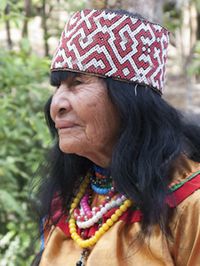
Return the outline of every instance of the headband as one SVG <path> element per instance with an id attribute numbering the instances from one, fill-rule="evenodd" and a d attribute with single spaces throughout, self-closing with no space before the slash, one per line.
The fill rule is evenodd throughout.
<path id="1" fill-rule="evenodd" d="M 139 83 L 153 87 L 161 93 L 164 84 L 165 66 L 167 55 L 167 49 L 169 42 L 169 32 L 161 26 L 142 19 L 135 18 L 125 14 L 119 14 L 114 11 L 98 10 L 90 10 L 86 9 L 74 14 L 66 25 L 62 33 L 59 44 L 52 61 L 51 71 L 64 70 L 85 73 L 89 73 L 104 77 L 112 77 L 120 80 Z"/>

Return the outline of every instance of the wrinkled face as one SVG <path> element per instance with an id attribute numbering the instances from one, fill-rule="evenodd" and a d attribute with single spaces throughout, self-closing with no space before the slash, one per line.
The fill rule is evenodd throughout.
<path id="1" fill-rule="evenodd" d="M 50 111 L 51 117 L 58 131 L 60 149 L 66 153 L 74 153 L 88 158 L 94 162 L 102 166 L 108 166 L 111 158 L 113 146 L 116 142 L 119 131 L 119 118 L 118 111 L 109 98 L 105 82 L 103 79 L 93 76 L 82 74 L 77 74 L 73 76 L 69 76 L 66 80 L 62 81 L 60 85 L 56 90 L 53 96 Z"/>

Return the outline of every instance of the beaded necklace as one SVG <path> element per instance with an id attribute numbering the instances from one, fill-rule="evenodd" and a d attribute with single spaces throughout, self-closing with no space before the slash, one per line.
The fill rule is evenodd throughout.
<path id="1" fill-rule="evenodd" d="M 105 195 L 109 193 L 110 191 L 114 190 L 112 182 L 112 176 L 111 178 L 109 169 L 104 169 L 99 167 L 95 165 L 94 166 L 95 175 L 92 175 L 90 178 L 91 187 L 94 192 L 101 195 Z"/>
<path id="2" fill-rule="evenodd" d="M 114 192 L 112 191 L 110 191 L 108 195 L 105 199 L 103 203 L 97 207 L 93 207 L 91 208 L 88 202 L 90 198 L 89 194 L 85 194 L 81 200 L 80 203 L 80 208 L 76 208 L 74 211 L 74 216 L 78 222 L 83 221 L 81 222 L 86 221 L 91 218 L 96 214 L 103 208 L 106 206 L 107 209 L 107 205 L 112 197 L 114 196 Z"/>
<path id="3" fill-rule="evenodd" d="M 76 264 L 76 266 L 84 266 L 84 263 L 89 253 L 89 248 L 96 244 L 101 237 L 105 234 L 127 209 L 132 205 L 131 201 L 127 199 L 122 195 L 116 197 L 116 200 L 112 200 L 109 202 L 105 201 L 105 203 L 100 206 L 100 210 L 98 207 L 94 207 L 91 209 L 87 203 L 89 199 L 89 195 L 87 193 L 85 194 L 86 191 L 90 182 L 90 177 L 91 176 L 87 175 L 83 183 L 81 184 L 80 189 L 77 195 L 74 199 L 71 205 L 70 210 L 69 229 L 72 239 L 83 249 L 80 260 Z M 92 237 L 88 238 L 89 239 L 84 239 L 78 234 L 77 230 L 77 226 L 82 229 L 91 227 L 93 225 L 98 222 L 98 220 L 102 218 L 104 214 L 108 212 L 112 208 L 117 207 L 119 208 L 105 221 L 99 228 Z M 77 208 L 80 203 L 81 209 L 78 214 Z"/>
<path id="4" fill-rule="evenodd" d="M 93 176 L 88 174 L 83 182 L 77 195 L 72 202 L 70 210 L 69 229 L 72 238 L 79 246 L 83 248 L 80 259 L 76 264 L 76 266 L 84 266 L 90 251 L 89 248 L 96 244 L 96 243 L 100 238 L 108 230 L 131 205 L 131 201 L 127 200 L 125 196 L 117 194 L 113 186 L 113 181 L 109 169 L 104 169 L 95 165 L 93 166 L 94 172 Z M 99 195 L 106 198 L 99 205 L 91 207 L 92 199 L 92 191 Z M 91 228 L 94 226 L 97 230 L 93 236 L 87 239 L 84 238 L 85 232 L 84 230 Z M 110 210 L 118 207 L 114 214 L 109 218 L 102 224 L 104 215 Z M 80 229 L 78 234 L 77 227 Z M 95 204 L 95 201 L 92 202 Z"/>
<path id="5" fill-rule="evenodd" d="M 109 210 L 113 208 L 118 207 L 126 200 L 125 196 L 122 195 L 115 200 L 109 201 L 111 202 L 106 203 L 99 208 L 95 207 L 95 209 L 93 212 L 92 218 L 91 216 L 89 219 L 87 215 L 87 217 L 84 221 L 78 218 L 77 216 L 77 220 L 76 223 L 79 228 L 88 228 L 92 226 L 96 223 L 101 219 L 102 219 L 104 214 L 106 214 Z M 74 217 L 76 218 L 75 214 Z"/>
<path id="6" fill-rule="evenodd" d="M 119 218 L 131 205 L 132 204 L 130 200 L 126 199 L 110 218 L 95 232 L 94 236 L 90 237 L 90 238 L 85 240 L 81 238 L 77 232 L 76 225 L 76 220 L 74 216 L 74 210 L 78 205 L 85 192 L 86 189 L 89 183 L 89 179 L 88 175 L 85 179 L 85 180 L 81 186 L 79 191 L 77 195 L 74 199 L 71 205 L 70 209 L 70 213 L 69 226 L 71 237 L 79 246 L 83 248 L 87 248 L 93 246 L 101 237 L 101 236 L 105 234 L 109 229 Z"/>

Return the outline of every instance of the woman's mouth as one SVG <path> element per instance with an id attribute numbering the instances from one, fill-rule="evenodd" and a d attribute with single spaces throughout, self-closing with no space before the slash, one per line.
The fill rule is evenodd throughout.
<path id="1" fill-rule="evenodd" d="M 68 129 L 73 127 L 77 125 L 73 122 L 69 121 L 56 121 L 55 124 L 56 129 L 59 130 Z"/>

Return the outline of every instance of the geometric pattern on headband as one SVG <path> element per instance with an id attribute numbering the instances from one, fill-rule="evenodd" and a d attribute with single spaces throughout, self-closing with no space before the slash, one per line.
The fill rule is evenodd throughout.
<path id="1" fill-rule="evenodd" d="M 60 70 L 68 70 L 77 72 L 90 73 L 104 77 L 112 77 L 116 79 L 144 84 L 152 87 L 161 92 L 164 84 L 165 68 L 167 56 L 167 49 L 169 42 L 169 32 L 160 25 L 126 15 L 122 15 L 118 14 L 113 11 L 97 10 L 91 10 L 87 9 L 75 13 L 66 25 L 62 33 L 59 44 L 54 55 L 51 66 L 51 71 Z"/>

